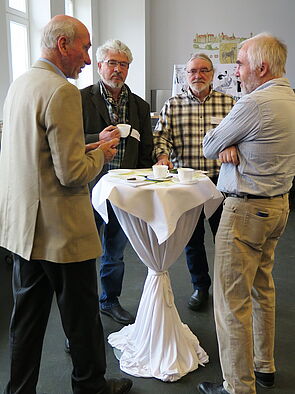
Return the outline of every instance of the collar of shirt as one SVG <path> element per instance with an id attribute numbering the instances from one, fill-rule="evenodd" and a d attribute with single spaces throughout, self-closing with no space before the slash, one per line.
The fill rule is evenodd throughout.
<path id="1" fill-rule="evenodd" d="M 115 125 L 119 123 L 128 123 L 128 108 L 127 104 L 128 100 L 128 93 L 127 86 L 123 85 L 118 101 L 115 101 L 111 95 L 110 91 L 105 86 L 102 81 L 99 81 L 100 91 L 103 98 L 105 102 L 112 124 Z"/>
<path id="2" fill-rule="evenodd" d="M 128 98 L 128 92 L 126 87 L 125 84 L 123 85 L 120 93 L 119 98 L 117 101 L 115 101 L 110 92 L 106 87 L 102 81 L 99 81 L 100 89 L 102 95 L 104 99 L 110 103 L 110 104 L 118 106 L 123 105 L 127 102 Z"/>
<path id="3" fill-rule="evenodd" d="M 55 69 L 57 73 L 65 79 L 67 79 L 67 78 L 63 72 L 53 63 L 49 60 L 45 58 L 41 57 L 40 56 L 39 60 L 49 64 Z"/>
<path id="4" fill-rule="evenodd" d="M 203 101 L 202 101 L 197 97 L 193 94 L 190 87 L 188 87 L 187 92 L 187 96 L 191 99 L 196 101 L 200 104 L 204 104 L 203 103 L 211 98 L 213 90 L 210 86 L 210 89 L 209 94 L 205 97 Z"/>
<path id="5" fill-rule="evenodd" d="M 285 86 L 291 87 L 288 79 L 283 77 L 278 77 L 280 78 L 274 78 L 268 81 L 267 81 L 255 89 L 253 92 L 257 91 L 262 90 L 271 86 L 282 86 L 287 87 Z"/>

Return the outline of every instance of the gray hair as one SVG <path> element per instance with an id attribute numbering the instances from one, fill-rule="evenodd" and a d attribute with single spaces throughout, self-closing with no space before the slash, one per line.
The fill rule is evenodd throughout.
<path id="1" fill-rule="evenodd" d="M 251 71 L 261 67 L 262 63 L 265 62 L 269 65 L 269 70 L 272 76 L 280 77 L 285 74 L 285 66 L 287 58 L 287 46 L 281 41 L 279 39 L 268 33 L 262 33 L 257 35 L 242 42 L 240 46 L 242 49 L 245 44 L 248 44 L 245 48 L 250 66 Z"/>
<path id="2" fill-rule="evenodd" d="M 133 57 L 130 49 L 124 43 L 119 40 L 115 39 L 107 41 L 97 49 L 96 54 L 97 61 L 98 63 L 104 61 L 109 51 L 119 52 L 120 53 L 126 55 L 127 59 L 130 64 L 133 60 Z"/>
<path id="3" fill-rule="evenodd" d="M 206 61 L 210 63 L 211 68 L 214 70 L 213 64 L 211 60 L 206 54 L 202 53 L 196 53 L 192 55 L 188 61 L 187 60 L 186 66 L 186 68 L 188 64 L 195 59 L 201 59 Z"/>
<path id="4" fill-rule="evenodd" d="M 65 36 L 69 44 L 73 42 L 75 38 L 77 29 L 75 24 L 70 20 L 65 20 L 61 21 L 55 20 L 51 20 L 44 28 L 42 33 L 41 42 L 41 49 L 53 49 L 57 47 L 57 41 L 60 36 Z"/>

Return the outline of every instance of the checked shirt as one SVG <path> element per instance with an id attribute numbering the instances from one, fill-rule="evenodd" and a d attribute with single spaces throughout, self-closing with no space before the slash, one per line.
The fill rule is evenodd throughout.
<path id="1" fill-rule="evenodd" d="M 203 103 L 198 100 L 189 89 L 185 92 L 177 95 L 167 100 L 162 108 L 159 119 L 154 132 L 154 154 L 156 158 L 163 153 L 168 155 L 175 168 L 184 167 L 189 167 L 200 170 L 208 171 L 208 177 L 214 177 L 219 175 L 220 162 L 217 160 L 206 159 L 203 154 L 202 145 L 203 138 L 208 131 L 212 129 L 226 116 L 233 106 L 235 102 L 233 98 L 222 93 L 212 90 Z"/>

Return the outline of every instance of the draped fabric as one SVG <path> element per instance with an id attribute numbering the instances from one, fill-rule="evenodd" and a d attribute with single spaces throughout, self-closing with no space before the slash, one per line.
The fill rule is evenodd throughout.
<path id="1" fill-rule="evenodd" d="M 113 205 L 116 215 L 130 242 L 142 261 L 148 268 L 148 274 L 145 283 L 135 323 L 124 328 L 118 332 L 109 335 L 108 340 L 111 345 L 121 351 L 120 366 L 121 370 L 134 376 L 149 377 L 155 377 L 164 381 L 176 381 L 186 374 L 198 368 L 199 364 L 203 365 L 208 362 L 208 356 L 199 344 L 197 337 L 191 332 L 188 326 L 182 323 L 174 303 L 174 299 L 168 269 L 180 255 L 184 246 L 190 239 L 202 207 L 197 207 L 184 213 L 179 220 L 175 231 L 165 242 L 159 244 L 155 233 L 147 223 L 140 219 L 125 212 Z"/>

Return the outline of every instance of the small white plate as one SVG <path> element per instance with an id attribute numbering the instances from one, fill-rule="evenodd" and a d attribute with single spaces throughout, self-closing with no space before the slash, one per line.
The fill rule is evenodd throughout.
<path id="1" fill-rule="evenodd" d="M 130 175 L 125 178 L 125 181 L 128 183 L 136 183 L 145 181 L 145 177 L 141 176 L 134 176 Z"/>
<path id="2" fill-rule="evenodd" d="M 147 176 L 146 179 L 156 181 L 167 181 L 172 179 L 174 177 L 171 175 L 166 176 L 168 177 L 162 178 L 155 178 L 153 174 L 151 174 Z"/>
<path id="3" fill-rule="evenodd" d="M 209 171 L 199 170 L 195 170 L 195 174 L 196 173 L 206 174 L 210 172 Z"/>
<path id="4" fill-rule="evenodd" d="M 191 185 L 196 183 L 200 180 L 198 179 L 193 179 L 189 181 L 180 181 L 178 177 L 174 177 L 173 180 L 173 182 L 185 185 Z"/>
<path id="5" fill-rule="evenodd" d="M 113 174 L 127 174 L 133 170 L 127 169 L 111 169 L 113 170 L 109 170 L 108 173 Z"/>

